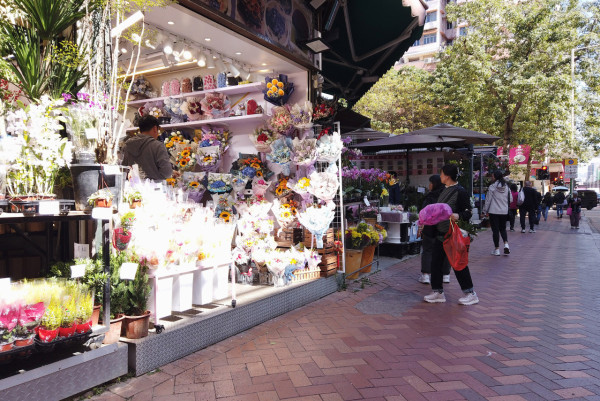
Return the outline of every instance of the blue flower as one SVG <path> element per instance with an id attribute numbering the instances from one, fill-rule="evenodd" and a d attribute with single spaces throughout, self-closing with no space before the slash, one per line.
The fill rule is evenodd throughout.
<path id="1" fill-rule="evenodd" d="M 221 188 L 225 186 L 226 184 L 221 180 L 220 180 L 213 182 L 211 185 L 211 187 L 216 188 Z"/>
<path id="2" fill-rule="evenodd" d="M 203 147 L 207 147 L 211 146 L 211 144 L 210 140 L 203 140 L 202 142 L 201 140 L 200 146 Z"/>
<path id="3" fill-rule="evenodd" d="M 243 175 L 249 177 L 251 180 L 256 174 L 256 169 L 255 169 L 252 167 L 247 166 L 241 171 Z"/>

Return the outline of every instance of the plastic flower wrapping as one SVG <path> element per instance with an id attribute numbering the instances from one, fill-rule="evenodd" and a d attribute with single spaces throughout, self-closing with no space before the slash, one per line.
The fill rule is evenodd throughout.
<path id="1" fill-rule="evenodd" d="M 243 192 L 248 182 L 248 178 L 245 177 L 238 173 L 232 175 L 232 180 L 231 180 L 233 192 L 233 194 L 235 194 L 236 199 L 241 197 L 242 195 L 243 197 Z"/>
<path id="2" fill-rule="evenodd" d="M 143 99 L 148 98 L 157 97 L 157 93 L 153 90 L 152 86 L 149 81 L 145 79 L 146 78 L 141 75 L 131 82 L 130 96 L 133 96 L 138 99 Z"/>
<path id="3" fill-rule="evenodd" d="M 319 265 L 322 259 L 322 256 L 318 252 L 313 249 L 305 248 L 303 252 L 304 252 L 304 256 L 307 264 L 307 268 L 310 270 L 320 270 Z"/>
<path id="4" fill-rule="evenodd" d="M 206 190 L 205 186 L 203 184 L 206 174 L 207 173 L 201 172 L 185 172 L 182 177 L 183 187 L 188 195 L 188 200 L 197 203 L 201 203 L 202 198 Z"/>
<path id="5" fill-rule="evenodd" d="M 231 170 L 232 173 L 236 173 L 250 180 L 252 180 L 255 176 L 264 178 L 269 179 L 272 175 L 274 173 L 267 169 L 266 167 L 258 156 L 253 154 L 244 154 L 240 153 L 238 159 L 233 164 Z"/>
<path id="6" fill-rule="evenodd" d="M 292 144 L 292 140 L 287 137 L 281 137 L 275 141 L 271 145 L 272 152 L 266 155 L 268 161 L 279 166 L 281 169 L 281 173 L 287 176 L 291 174 L 290 167 L 291 169 Z"/>
<path id="7" fill-rule="evenodd" d="M 323 162 L 335 163 L 340 157 L 342 150 L 344 146 L 339 133 L 335 132 L 330 135 L 325 135 L 321 136 L 317 142 L 317 160 Z"/>
<path id="8" fill-rule="evenodd" d="M 329 171 L 323 172 L 313 172 L 310 176 L 310 184 L 308 191 L 317 198 L 328 203 L 332 203 L 332 201 L 335 197 L 339 188 L 339 183 L 337 174 Z"/>
<path id="9" fill-rule="evenodd" d="M 229 174 L 209 172 L 208 175 L 208 181 L 207 190 L 212 193 L 223 193 L 231 191 L 232 187 L 231 184 L 231 180 L 232 176 Z"/>
<path id="10" fill-rule="evenodd" d="M 204 126 L 203 128 L 195 131 L 195 136 L 194 141 L 198 142 L 200 148 L 218 146 L 221 153 L 225 152 L 229 146 L 230 139 L 231 135 L 230 131 L 226 128 L 220 128 L 208 126 Z"/>
<path id="11" fill-rule="evenodd" d="M 296 205 L 293 201 L 283 202 L 278 199 L 274 199 L 272 204 L 271 209 L 280 227 L 277 233 L 279 236 L 280 231 L 287 229 L 295 225 L 297 221 L 297 212 Z"/>
<path id="12" fill-rule="evenodd" d="M 292 154 L 292 160 L 295 164 L 299 166 L 306 167 L 314 164 L 316 160 L 317 156 L 317 139 L 301 139 L 295 138 L 292 142 L 293 146 L 292 147 L 293 156 Z"/>
<path id="13" fill-rule="evenodd" d="M 293 191 L 287 185 L 290 178 L 287 176 L 281 176 L 278 181 L 276 186 L 274 186 L 273 190 L 274 194 L 278 197 L 284 197 L 290 194 Z"/>
<path id="14" fill-rule="evenodd" d="M 197 157 L 198 147 L 196 143 L 191 143 L 187 144 L 179 144 L 175 145 L 175 152 L 174 158 L 172 154 L 171 160 L 172 164 L 180 171 L 190 171 L 196 166 L 197 162 Z"/>
<path id="15" fill-rule="evenodd" d="M 300 104 L 298 103 L 294 104 L 290 110 L 293 125 L 299 129 L 309 129 L 313 126 L 312 119 L 312 102 L 306 101 Z"/>
<path id="16" fill-rule="evenodd" d="M 293 124 L 292 118 L 288 107 L 282 106 L 284 107 L 274 107 L 272 110 L 272 116 L 268 123 L 269 128 L 273 131 L 281 135 L 287 136 L 291 136 L 293 133 L 295 128 Z"/>
<path id="17" fill-rule="evenodd" d="M 198 167 L 201 171 L 212 172 L 216 172 L 220 166 L 221 159 L 221 155 L 219 146 L 211 146 L 209 147 L 202 147 L 198 149 L 198 162 L 197 160 Z"/>
<path id="18" fill-rule="evenodd" d="M 270 227 L 269 232 L 273 230 L 273 222 L 269 218 L 269 212 L 271 208 L 271 203 L 267 201 L 261 196 L 253 196 L 247 199 L 236 202 L 236 208 L 238 212 L 241 216 L 249 216 L 256 219 L 263 220 L 267 220 Z M 263 231 L 266 229 L 263 227 Z"/>
<path id="19" fill-rule="evenodd" d="M 292 82 L 288 82 L 288 76 L 281 74 L 277 77 L 265 77 L 266 88 L 263 91 L 265 100 L 277 106 L 283 106 L 289 99 L 289 98 L 294 91 L 294 85 Z"/>
<path id="20" fill-rule="evenodd" d="M 419 220 L 420 224 L 427 225 L 433 225 L 437 224 L 442 221 L 448 220 L 452 214 L 452 210 L 448 204 L 444 203 L 435 203 L 425 206 L 419 213 Z"/>
<path id="21" fill-rule="evenodd" d="M 201 120 L 203 117 L 201 105 L 201 98 L 197 97 L 189 97 L 182 103 L 181 108 L 182 112 L 186 114 L 189 121 L 194 121 Z"/>
<path id="22" fill-rule="evenodd" d="M 320 98 L 315 106 L 314 106 L 312 118 L 315 123 L 327 123 L 333 120 L 333 118 L 336 112 L 336 105 L 335 101 L 327 101 Z"/>
<path id="23" fill-rule="evenodd" d="M 216 217 L 226 223 L 232 222 L 234 218 L 234 214 L 233 207 L 235 200 L 229 196 L 222 194 L 224 195 L 213 194 L 213 199 L 216 199 L 215 206 L 215 217 Z"/>
<path id="24" fill-rule="evenodd" d="M 171 123 L 178 123 L 185 122 L 187 118 L 186 113 L 182 109 L 183 100 L 180 98 L 174 98 L 170 97 L 164 100 L 164 109 L 171 118 Z"/>
<path id="25" fill-rule="evenodd" d="M 320 207 L 314 205 L 307 208 L 298 214 L 298 219 L 301 224 L 312 233 L 316 242 L 317 248 L 323 248 L 323 236 L 329 227 L 335 216 L 335 205 L 332 203 Z"/>
<path id="26" fill-rule="evenodd" d="M 279 134 L 268 128 L 263 126 L 263 127 L 258 128 L 251 134 L 249 136 L 253 144 L 258 152 L 266 153 L 271 152 L 271 145 L 279 136 Z"/>
<path id="27" fill-rule="evenodd" d="M 206 93 L 205 98 L 201 100 L 201 107 L 203 112 L 210 118 L 215 119 L 219 118 L 228 117 L 230 112 L 230 107 L 231 103 L 225 94 L 216 92 Z"/>
<path id="28" fill-rule="evenodd" d="M 310 178 L 306 177 L 302 177 L 301 179 L 295 180 L 290 179 L 287 184 L 288 188 L 292 189 L 296 193 L 302 197 L 303 208 L 312 202 L 312 195 L 309 190 L 310 186 Z"/>
<path id="29" fill-rule="evenodd" d="M 272 182 L 270 181 L 266 181 L 264 178 L 255 176 L 252 181 L 252 189 L 254 196 L 259 197 L 264 197 L 265 194 L 268 188 L 271 186 Z"/>

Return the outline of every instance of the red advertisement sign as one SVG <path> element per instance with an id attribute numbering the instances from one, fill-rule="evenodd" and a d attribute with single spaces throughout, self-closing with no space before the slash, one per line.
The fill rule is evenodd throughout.
<path id="1" fill-rule="evenodd" d="M 522 165 L 527 164 L 530 154 L 530 145 L 518 145 L 509 149 L 509 165 L 518 164 Z"/>

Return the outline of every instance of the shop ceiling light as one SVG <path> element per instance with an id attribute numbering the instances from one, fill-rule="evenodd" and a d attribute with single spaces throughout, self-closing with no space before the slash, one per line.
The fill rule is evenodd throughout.
<path id="1" fill-rule="evenodd" d="M 218 57 L 215 61 L 216 66 L 220 73 L 221 72 L 227 72 L 227 67 L 224 63 L 221 57 Z"/>
<path id="2" fill-rule="evenodd" d="M 174 25 L 174 23 L 175 22 L 171 21 L 166 22 L 170 25 Z"/>
<path id="3" fill-rule="evenodd" d="M 168 41 L 163 44 L 163 52 L 167 55 L 169 55 L 173 53 L 173 46 L 171 42 Z"/>
<path id="4" fill-rule="evenodd" d="M 208 42 L 212 41 L 210 40 L 212 39 L 208 37 L 207 36 L 204 40 Z"/>
<path id="5" fill-rule="evenodd" d="M 114 28 L 110 32 L 112 38 L 120 36 L 123 31 L 130 27 L 144 18 L 144 14 L 140 11 L 136 12 L 124 20 Z"/>
<path id="6" fill-rule="evenodd" d="M 238 78 L 241 74 L 240 70 L 236 67 L 234 63 L 230 63 L 229 66 L 229 70 L 233 76 L 234 77 Z"/>
<path id="7" fill-rule="evenodd" d="M 199 55 L 197 58 L 197 65 L 200 67 L 206 67 L 207 64 L 205 55 L 203 54 L 199 54 Z"/>
<path id="8" fill-rule="evenodd" d="M 184 50 L 182 55 L 185 60 L 190 60 L 194 57 L 193 56 L 190 50 L 186 50 L 188 49 Z"/>
<path id="9" fill-rule="evenodd" d="M 145 45 L 149 48 L 154 49 L 152 50 L 156 49 L 156 43 L 151 41 L 152 40 L 148 39 L 145 41 Z"/>

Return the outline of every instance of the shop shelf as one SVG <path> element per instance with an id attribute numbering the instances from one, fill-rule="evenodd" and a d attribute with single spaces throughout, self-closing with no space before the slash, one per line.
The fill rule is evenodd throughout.
<path id="1" fill-rule="evenodd" d="M 203 125 L 220 124 L 233 124 L 237 123 L 258 122 L 263 122 L 267 117 L 263 114 L 254 114 L 252 115 L 248 115 L 238 116 L 204 120 L 183 122 L 183 123 L 164 124 L 159 127 L 164 130 L 176 129 L 181 128 L 192 128 L 199 127 Z M 126 129 L 127 132 L 133 132 L 139 129 L 136 127 Z"/>
<path id="2" fill-rule="evenodd" d="M 183 98 L 200 96 L 207 93 L 218 92 L 228 95 L 232 95 L 250 93 L 256 93 L 262 90 L 263 82 L 257 82 L 253 83 L 213 89 L 193 92 L 182 93 L 178 95 L 163 97 L 159 97 L 129 101 L 127 106 L 141 106 L 149 102 L 159 101 L 163 101 L 170 97 L 171 98 Z"/>

